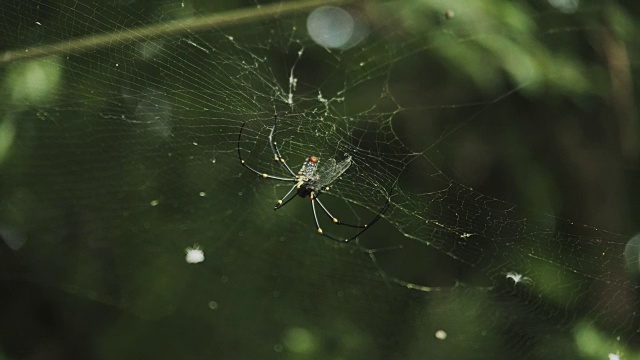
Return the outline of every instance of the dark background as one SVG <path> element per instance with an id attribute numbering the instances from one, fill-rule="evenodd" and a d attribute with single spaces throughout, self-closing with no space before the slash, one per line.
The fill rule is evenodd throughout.
<path id="1" fill-rule="evenodd" d="M 600 359 L 637 357 L 637 198 L 639 139 L 635 92 L 638 21 L 635 2 L 580 2 L 576 8 L 551 2 L 472 1 L 353 3 L 345 7 L 368 23 L 369 37 L 351 49 L 321 49 L 305 35 L 306 11 L 204 30 L 177 33 L 165 30 L 135 41 L 107 41 L 95 46 L 2 63 L 0 72 L 0 359 L 142 358 L 299 359 Z M 113 34 L 246 7 L 260 13 L 256 3 L 140 1 L 99 3 L 63 1 L 14 1 L 0 4 L 0 51 L 21 51 L 98 34 Z M 254 166 L 274 173 L 267 137 L 276 112 L 280 117 L 282 151 L 294 170 L 312 153 L 322 158 L 353 155 L 355 164 L 323 199 L 333 212 L 355 223 L 374 217 L 389 193 L 392 203 L 382 220 L 349 245 L 317 236 L 308 202 L 298 198 L 276 213 L 271 208 L 289 186 L 258 179 L 240 166 L 237 155 L 239 125 L 248 123 L 240 147 Z M 200 244 L 207 260 L 199 264 L 185 263 L 185 248 Z M 292 69 L 298 80 L 292 105 L 285 103 Z M 348 236 L 321 218 L 324 229 Z M 328 107 L 318 100 L 318 93 L 331 102 Z M 437 339 L 437 330 L 446 331 L 446 339 Z"/>

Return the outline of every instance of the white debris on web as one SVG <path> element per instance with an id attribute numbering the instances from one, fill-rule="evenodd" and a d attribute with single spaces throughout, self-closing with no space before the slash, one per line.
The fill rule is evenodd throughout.
<path id="1" fill-rule="evenodd" d="M 506 278 L 509 279 L 513 280 L 514 284 L 522 283 L 527 284 L 528 284 L 532 283 L 532 279 L 528 277 L 518 273 L 514 272 L 509 272 L 506 274 Z"/>
<path id="2" fill-rule="evenodd" d="M 292 72 L 289 79 L 289 81 L 291 85 L 291 90 L 294 91 L 296 90 L 297 85 L 297 81 L 298 81 L 296 77 L 295 78 Z"/>
<path id="3" fill-rule="evenodd" d="M 434 335 L 438 340 L 445 340 L 447 337 L 447 332 L 443 330 L 437 330 Z"/>
<path id="4" fill-rule="evenodd" d="M 289 89 L 288 94 L 287 103 L 291 105 L 293 104 L 293 93 L 295 92 L 297 85 L 298 80 L 295 76 L 294 74 L 297 62 L 300 60 L 304 51 L 304 48 L 301 48 L 298 52 L 297 54 L 298 56 L 296 61 L 294 65 L 291 67 L 288 82 L 289 80 Z"/>
<path id="5" fill-rule="evenodd" d="M 608 356 L 608 360 L 620 360 L 622 359 L 620 355 L 618 354 L 620 353 L 612 354 L 614 353 L 609 353 Z"/>
<path id="6" fill-rule="evenodd" d="M 318 95 L 317 100 L 326 105 L 328 102 L 329 101 L 325 98 L 323 96 L 321 92 L 322 91 L 318 91 Z"/>
<path id="7" fill-rule="evenodd" d="M 186 40 L 189 44 L 206 53 L 209 54 L 209 51 L 203 47 L 194 42 L 195 41 L 190 40 Z"/>
<path id="8" fill-rule="evenodd" d="M 297 85 L 297 78 L 294 77 L 293 72 L 293 68 L 291 71 L 291 74 L 289 78 L 289 88 L 288 98 L 287 100 L 288 104 L 293 104 L 293 92 L 294 92 Z"/>
<path id="9" fill-rule="evenodd" d="M 200 263 L 204 261 L 204 253 L 199 245 L 196 244 L 192 247 L 187 247 L 185 250 L 186 255 L 185 259 L 187 263 L 192 264 Z"/>

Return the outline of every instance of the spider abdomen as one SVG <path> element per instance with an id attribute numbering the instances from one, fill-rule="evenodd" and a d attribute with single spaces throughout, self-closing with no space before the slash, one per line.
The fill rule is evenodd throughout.
<path id="1" fill-rule="evenodd" d="M 302 197 L 309 197 L 313 191 L 315 196 L 319 195 L 321 191 L 314 183 L 312 183 L 306 182 L 308 183 L 303 183 L 297 190 L 297 194 Z"/>
<path id="2" fill-rule="evenodd" d="M 298 189 L 297 190 L 297 194 L 301 197 L 309 197 L 311 193 L 311 189 L 310 189 L 306 187 L 302 187 Z"/>

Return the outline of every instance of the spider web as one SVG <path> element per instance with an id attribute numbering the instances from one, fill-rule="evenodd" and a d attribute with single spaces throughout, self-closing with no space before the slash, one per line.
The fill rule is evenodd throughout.
<path id="1" fill-rule="evenodd" d="M 81 356 L 121 356 L 120 349 L 164 357 L 278 358 L 283 356 L 381 358 L 591 358 L 632 357 L 636 331 L 638 239 L 602 230 L 630 232 L 633 215 L 622 210 L 634 193 L 624 186 L 623 160 L 635 166 L 635 138 L 621 136 L 601 119 L 613 112 L 622 119 L 634 119 L 626 110 L 624 81 L 600 84 L 607 71 L 619 75 L 637 64 L 621 54 L 634 20 L 616 5 L 573 8 L 572 2 L 531 5 L 481 2 L 345 4 L 351 15 L 368 24 L 369 35 L 349 48 L 325 49 L 310 39 L 305 22 L 312 7 L 287 13 L 288 2 L 247 6 L 254 19 L 196 27 L 187 21 L 235 11 L 201 1 L 113 2 L 106 4 L 65 1 L 5 3 L 0 7 L 3 78 L 0 132 L 0 233 L 6 245 L 1 256 L 6 302 L 2 312 L 27 316 L 31 307 L 15 307 L 34 291 L 57 313 L 91 314 L 99 326 L 83 323 L 93 346 L 77 350 Z M 278 176 L 287 175 L 273 159 L 268 137 L 277 116 L 279 150 L 295 172 L 311 154 L 322 160 L 352 158 L 352 164 L 321 199 L 341 221 L 362 225 L 377 215 L 389 197 L 391 205 L 376 224 L 350 244 L 340 244 L 317 235 L 308 199 L 296 199 L 274 213 L 273 207 L 291 184 L 261 179 L 239 165 L 238 148 L 252 168 Z M 28 321 L 6 315 L 5 329 L 37 338 Z M 204 250 L 206 261 L 195 266 L 184 262 L 184 249 L 198 244 Z M 337 226 L 319 215 L 324 230 L 336 236 L 354 235 L 354 229 Z M 19 340 L 7 334 L 0 351 L 20 357 Z M 598 60 L 588 41 L 610 61 Z"/>

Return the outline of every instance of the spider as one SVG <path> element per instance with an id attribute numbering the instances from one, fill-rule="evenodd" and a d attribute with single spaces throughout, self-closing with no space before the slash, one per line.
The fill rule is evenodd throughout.
<path id="1" fill-rule="evenodd" d="M 330 186 L 351 166 L 352 162 L 350 156 L 338 163 L 333 159 L 327 160 L 326 165 L 319 166 L 320 159 L 312 154 L 304 162 L 297 174 L 291 169 L 282 156 L 277 146 L 275 139 L 278 116 L 274 117 L 274 125 L 271 129 L 269 136 L 269 142 L 273 155 L 273 159 L 280 164 L 282 168 L 291 177 L 276 176 L 261 172 L 248 165 L 242 157 L 240 146 L 243 130 L 246 123 L 243 123 L 239 131 L 237 149 L 239 158 L 242 165 L 249 170 L 262 178 L 295 183 L 283 197 L 277 202 L 273 210 L 278 210 L 292 200 L 296 194 L 301 197 L 310 199 L 316 228 L 318 233 L 335 241 L 348 242 L 356 238 L 378 221 L 389 206 L 390 199 L 388 197 L 386 202 L 375 217 L 368 223 L 364 225 L 356 225 L 343 222 L 336 218 L 318 198 L 324 191 L 328 191 Z M 360 229 L 360 231 L 350 238 L 341 240 L 334 237 L 324 232 L 318 219 L 316 208 L 316 202 L 334 224 Z"/>

